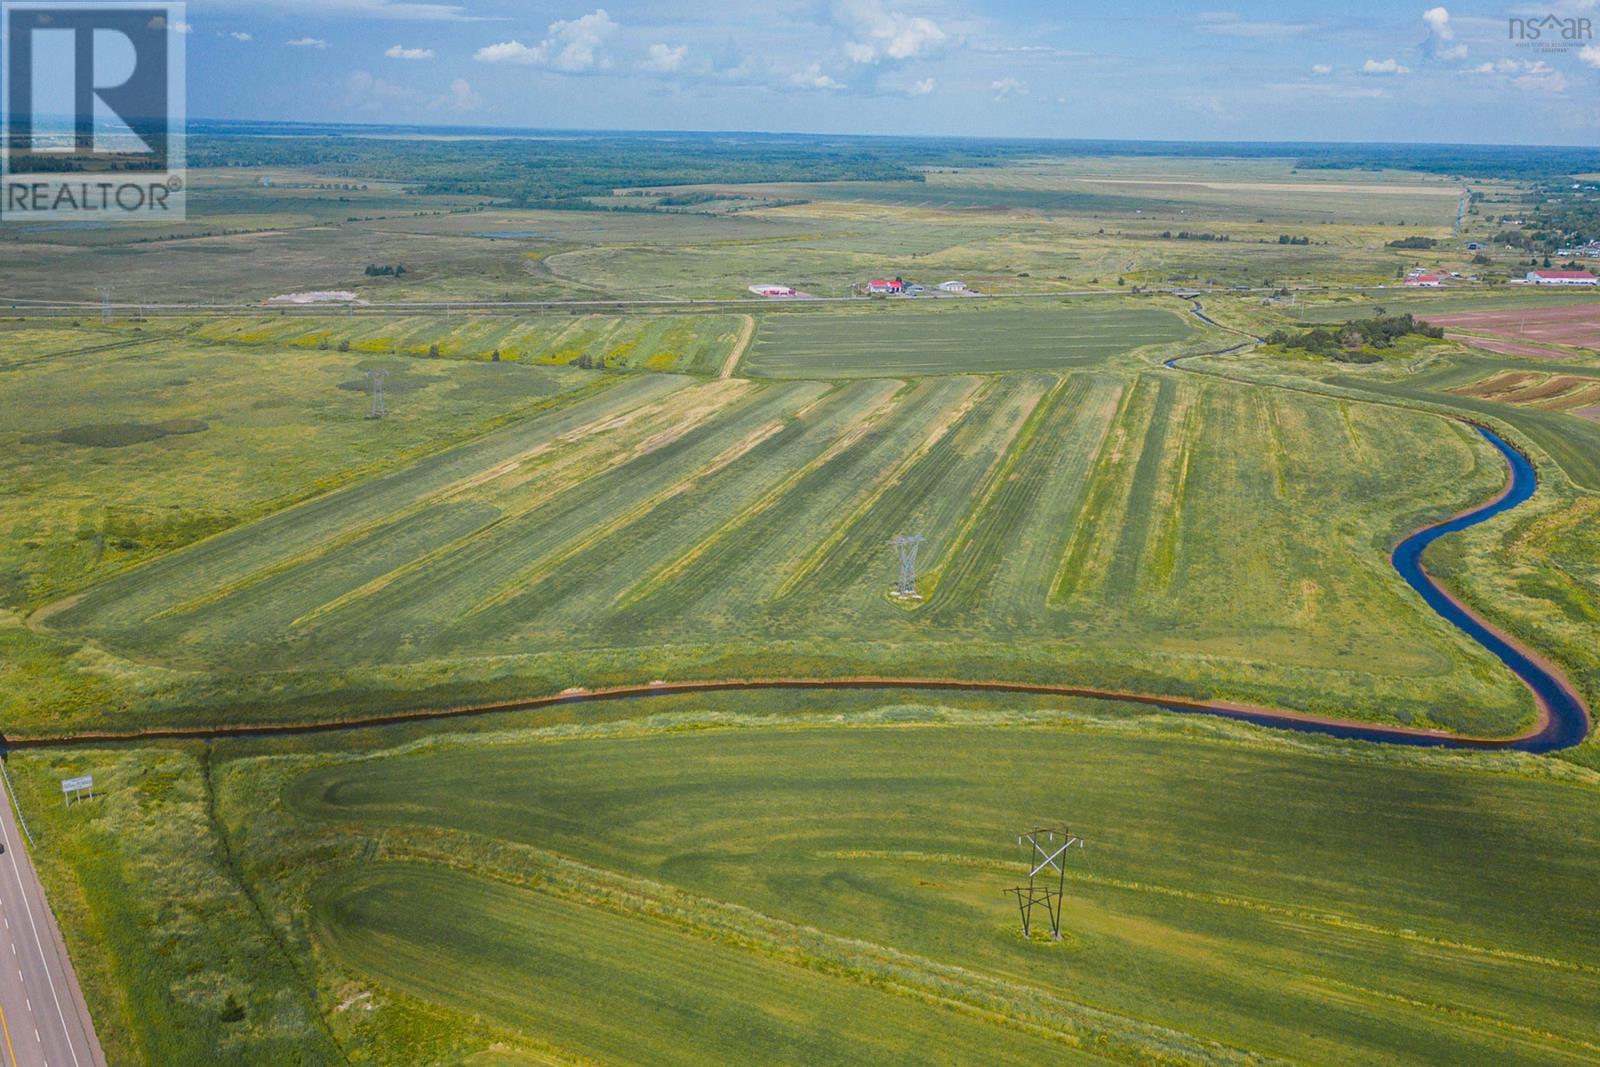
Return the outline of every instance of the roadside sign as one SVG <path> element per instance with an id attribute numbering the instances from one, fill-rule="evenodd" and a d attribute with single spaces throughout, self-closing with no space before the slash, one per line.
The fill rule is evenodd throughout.
<path id="1" fill-rule="evenodd" d="M 61 779 L 61 786 L 64 797 L 64 802 L 70 804 L 71 800 L 93 795 L 94 780 L 92 775 Z"/>

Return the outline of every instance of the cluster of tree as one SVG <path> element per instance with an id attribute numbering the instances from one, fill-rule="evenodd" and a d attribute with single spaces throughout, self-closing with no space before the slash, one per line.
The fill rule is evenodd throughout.
<path id="1" fill-rule="evenodd" d="M 1435 248 L 1438 243 L 1436 239 L 1424 236 L 1410 236 L 1388 242 L 1387 247 L 1399 249 L 1406 249 L 1423 250 Z"/>
<path id="2" fill-rule="evenodd" d="M 364 271 L 368 277 L 396 277 L 406 274 L 407 270 L 402 264 L 386 265 L 369 264 Z"/>
<path id="3" fill-rule="evenodd" d="M 1277 238 L 1277 243 L 1281 245 L 1310 245 L 1311 242 L 1309 236 L 1295 236 L 1283 234 Z"/>
<path id="4" fill-rule="evenodd" d="M 1381 315 L 1369 319 L 1355 320 L 1338 327 L 1324 327 L 1296 333 L 1284 330 L 1274 331 L 1265 338 L 1266 343 L 1305 351 L 1341 362 L 1369 363 L 1378 361 L 1381 357 L 1376 350 L 1390 348 L 1402 337 L 1415 334 L 1431 338 L 1443 338 L 1444 330 L 1416 319 L 1409 313 L 1391 316 Z"/>
<path id="5" fill-rule="evenodd" d="M 1232 240 L 1229 235 L 1206 232 L 1180 231 L 1175 232 L 1167 230 L 1158 235 L 1163 239 L 1191 240 L 1196 241 L 1217 241 L 1226 242 Z"/>

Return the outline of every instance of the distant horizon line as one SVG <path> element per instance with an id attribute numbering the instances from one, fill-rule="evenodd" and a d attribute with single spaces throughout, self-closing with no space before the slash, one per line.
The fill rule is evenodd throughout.
<path id="1" fill-rule="evenodd" d="M 1600 145 L 1416 140 L 1238 139 L 1066 136 L 991 136 L 972 134 L 912 134 L 669 128 L 662 129 L 458 124 L 415 122 L 361 122 L 282 119 L 189 118 L 189 126 L 249 125 L 364 130 L 431 130 L 488 134 L 495 133 L 558 135 L 665 136 L 730 136 L 775 138 L 790 137 L 901 141 L 971 141 L 995 143 L 1126 144 L 1189 145 L 1392 147 L 1412 146 L 1577 151 L 1600 152 Z"/>

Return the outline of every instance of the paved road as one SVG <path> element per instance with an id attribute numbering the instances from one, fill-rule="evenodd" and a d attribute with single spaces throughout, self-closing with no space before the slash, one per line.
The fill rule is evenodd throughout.
<path id="1" fill-rule="evenodd" d="M 513 313 L 543 310 L 587 310 L 672 309 L 684 311 L 733 311 L 786 310 L 820 304 L 871 304 L 876 298 L 864 296 L 820 297 L 799 301 L 740 296 L 725 298 L 592 298 L 561 300 L 493 300 L 413 301 L 301 304 L 278 304 L 263 300 L 253 301 L 114 303 L 109 306 L 116 314 L 161 315 L 229 315 L 270 312 L 289 315 L 481 313 Z M 1070 297 L 1125 297 L 1136 294 L 1126 287 L 996 294 L 970 293 L 957 297 L 932 295 L 887 298 L 898 304 L 933 305 L 953 301 L 1023 301 L 1060 299 Z M 100 302 L 12 298 L 2 306 L 24 313 L 80 316 L 103 308 Z M 1260 295 L 1280 292 L 1280 287 L 1242 286 L 1238 287 L 1138 287 L 1144 295 Z M 1372 286 L 1338 285 L 1295 285 L 1283 287 L 1297 293 L 1395 293 L 1402 288 L 1392 283 Z"/>
<path id="2" fill-rule="evenodd" d="M 0 1067 L 105 1067 L 106 1062 L 54 918 L 24 847 L 24 842 L 9 796 L 0 799 L 0 840 L 6 851 L 0 858 Z"/>

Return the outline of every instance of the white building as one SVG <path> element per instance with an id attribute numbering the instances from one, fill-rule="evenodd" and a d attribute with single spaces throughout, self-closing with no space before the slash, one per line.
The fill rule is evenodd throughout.
<path id="1" fill-rule="evenodd" d="M 951 280 L 939 284 L 937 289 L 947 292 L 965 292 L 968 288 L 965 283 L 957 280 Z"/>
<path id="2" fill-rule="evenodd" d="M 1542 285 L 1568 285 L 1593 286 L 1600 283 L 1600 279 L 1586 271 L 1554 270 L 1532 270 L 1527 273 L 1525 281 L 1529 284 Z"/>

